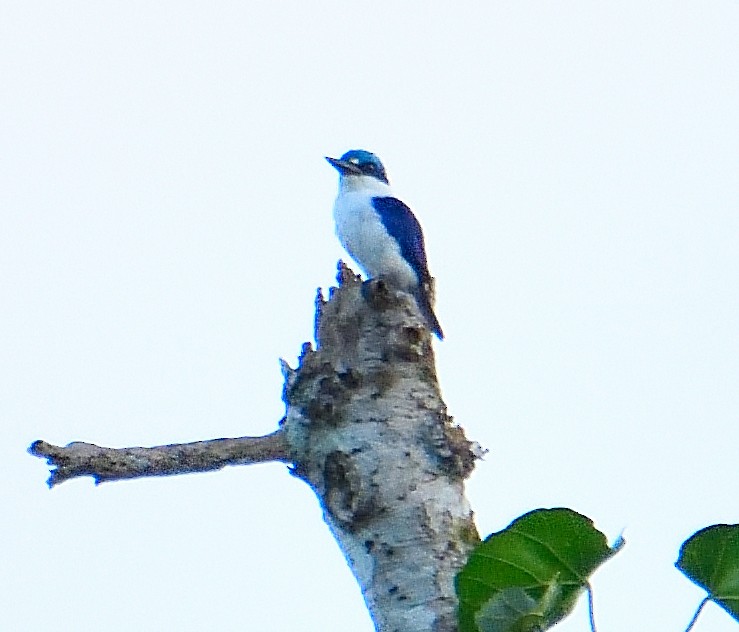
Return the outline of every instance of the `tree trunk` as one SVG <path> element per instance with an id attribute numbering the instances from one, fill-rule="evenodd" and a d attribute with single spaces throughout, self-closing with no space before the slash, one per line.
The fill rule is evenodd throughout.
<path id="1" fill-rule="evenodd" d="M 363 283 L 342 265 L 339 275 L 339 288 L 332 291 L 327 304 L 319 293 L 316 320 L 317 350 L 305 346 L 297 371 L 287 371 L 284 397 L 287 405 L 286 428 L 295 473 L 316 491 L 328 523 L 358 581 L 378 632 L 452 632 L 457 630 L 454 578 L 479 540 L 462 484 L 474 466 L 475 455 L 461 428 L 454 425 L 441 398 L 436 376 L 431 338 L 410 295 L 391 292 L 380 280 Z"/>

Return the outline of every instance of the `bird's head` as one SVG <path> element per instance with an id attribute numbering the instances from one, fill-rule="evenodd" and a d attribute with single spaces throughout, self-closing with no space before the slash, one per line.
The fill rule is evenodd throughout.
<path id="1" fill-rule="evenodd" d="M 369 151 L 363 150 L 351 150 L 342 155 L 339 159 L 328 157 L 325 158 L 333 167 L 337 169 L 342 177 L 351 177 L 353 176 L 373 178 L 388 185 L 388 179 L 384 167 L 378 157 Z"/>

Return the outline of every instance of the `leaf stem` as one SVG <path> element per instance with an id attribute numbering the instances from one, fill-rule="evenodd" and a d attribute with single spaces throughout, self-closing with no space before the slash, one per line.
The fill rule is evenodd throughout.
<path id="1" fill-rule="evenodd" d="M 594 614 L 593 594 L 592 587 L 589 582 L 588 584 L 587 582 L 586 589 L 588 597 L 588 607 L 589 617 L 591 632 L 597 632 L 595 623 Z"/>
<path id="2" fill-rule="evenodd" d="M 696 622 L 699 615 L 706 604 L 710 599 L 708 596 L 703 599 L 686 629 L 685 632 L 690 632 L 694 626 Z"/>

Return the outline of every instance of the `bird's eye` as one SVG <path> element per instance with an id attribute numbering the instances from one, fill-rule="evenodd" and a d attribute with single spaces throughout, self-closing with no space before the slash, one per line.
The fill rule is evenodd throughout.
<path id="1" fill-rule="evenodd" d="M 354 158 L 350 158 L 348 162 L 352 163 L 353 164 L 358 165 L 359 163 L 359 159 L 355 157 Z"/>

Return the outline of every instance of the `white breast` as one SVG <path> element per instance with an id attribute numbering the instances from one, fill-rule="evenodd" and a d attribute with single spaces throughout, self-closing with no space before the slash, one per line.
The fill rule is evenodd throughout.
<path id="1" fill-rule="evenodd" d="M 341 189 L 334 207 L 334 215 L 337 236 L 346 250 L 370 278 L 381 276 L 398 287 L 409 290 L 417 286 L 418 280 L 414 271 L 401 255 L 397 242 L 389 236 L 371 203 L 371 197 L 379 195 L 391 195 L 389 187 L 384 191 L 351 190 Z"/>

